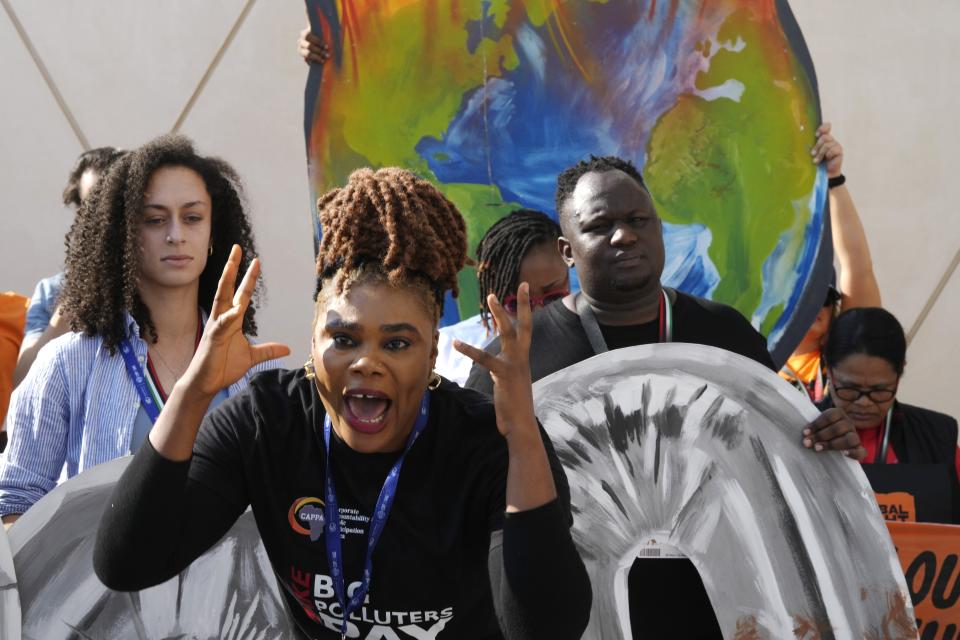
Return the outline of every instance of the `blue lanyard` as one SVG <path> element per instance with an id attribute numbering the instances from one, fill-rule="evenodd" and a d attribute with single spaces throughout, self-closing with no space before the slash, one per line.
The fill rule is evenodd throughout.
<path id="1" fill-rule="evenodd" d="M 119 349 L 124 361 L 129 375 L 140 397 L 142 406 L 145 410 L 151 422 L 155 423 L 160 413 L 161 408 L 157 406 L 149 391 L 142 369 L 134 353 L 133 348 L 128 339 L 125 338 L 119 342 Z"/>
<path id="2" fill-rule="evenodd" d="M 400 471 L 406 456 L 419 436 L 427 425 L 428 418 L 430 391 L 425 391 L 421 401 L 420 410 L 404 450 L 388 473 L 371 517 L 364 571 L 360 585 L 347 602 L 345 598 L 344 576 L 341 539 L 339 527 L 339 510 L 332 471 L 331 450 L 330 444 L 332 427 L 329 415 L 325 416 L 324 429 L 324 437 L 326 453 L 326 470 L 325 537 L 328 562 L 334 585 L 335 592 L 343 613 L 341 632 L 345 639 L 350 614 L 357 609 L 364 600 L 369 589 L 372 573 L 372 558 L 374 550 L 385 527 L 396 492 Z"/>

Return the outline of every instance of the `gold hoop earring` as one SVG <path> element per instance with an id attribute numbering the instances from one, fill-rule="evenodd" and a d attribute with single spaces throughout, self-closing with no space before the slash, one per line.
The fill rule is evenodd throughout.
<path id="1" fill-rule="evenodd" d="M 315 366 L 314 368 L 313 357 L 311 356 L 303 366 L 305 372 L 305 376 L 307 379 L 314 380 L 316 379 Z"/>
<path id="2" fill-rule="evenodd" d="M 433 371 L 429 379 L 427 387 L 430 391 L 435 391 L 442 384 L 442 379 L 440 375 L 435 371 Z"/>

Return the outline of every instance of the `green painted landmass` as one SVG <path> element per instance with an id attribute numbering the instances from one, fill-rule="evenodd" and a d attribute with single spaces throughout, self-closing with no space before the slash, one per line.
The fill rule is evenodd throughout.
<path id="1" fill-rule="evenodd" d="M 762 335 L 767 336 L 772 332 L 782 313 L 784 308 L 784 304 L 778 304 L 773 307 L 766 315 L 758 330 Z"/>
<path id="2" fill-rule="evenodd" d="M 505 36 L 498 41 L 483 39 L 472 54 L 467 54 L 467 30 L 433 27 L 422 6 L 412 4 L 399 9 L 384 23 L 367 21 L 357 42 L 346 41 L 343 66 L 329 100 L 328 130 L 331 134 L 329 159 L 334 165 L 324 173 L 330 186 L 343 180 L 356 165 L 344 161 L 343 150 L 361 156 L 369 166 L 402 166 L 421 173 L 427 172 L 427 161 L 416 152 L 416 145 L 425 137 L 441 138 L 459 111 L 466 96 L 480 85 L 483 60 L 487 59 L 489 74 L 496 75 L 500 69 L 514 69 L 519 63 L 511 37 Z M 480 3 L 465 5 L 462 21 L 480 18 Z M 354 77 L 353 54 L 356 58 L 357 81 Z"/>
<path id="3" fill-rule="evenodd" d="M 470 256 L 485 231 L 496 221 L 520 205 L 516 203 L 505 203 L 497 187 L 486 185 L 441 183 L 415 148 L 424 137 L 442 138 L 459 111 L 467 95 L 480 86 L 482 65 L 485 56 L 490 75 L 497 75 L 500 69 L 514 69 L 519 63 L 512 36 L 504 35 L 497 41 L 483 39 L 472 54 L 467 52 L 467 29 L 432 28 L 421 5 L 413 4 L 395 10 L 386 23 L 364 23 L 358 46 L 352 50 L 345 50 L 344 65 L 336 82 L 336 91 L 330 95 L 326 130 L 330 132 L 328 160 L 332 163 L 325 167 L 324 176 L 328 187 L 344 183 L 356 166 L 404 166 L 432 181 L 460 210 L 467 222 Z M 458 307 L 463 317 L 478 313 L 479 301 L 475 269 L 467 267 L 459 274 L 460 292 Z M 498 26 L 507 18 L 508 2 L 497 0 L 490 9 Z M 481 4 L 463 5 L 462 22 L 480 19 Z M 358 81 L 354 81 L 352 54 L 357 56 Z"/>
<path id="4" fill-rule="evenodd" d="M 495 222 L 515 209 L 522 208 L 518 203 L 504 202 L 499 189 L 494 185 L 458 184 L 438 184 L 438 188 L 454 203 L 464 216 L 467 228 L 469 255 L 474 256 L 476 246 L 483 235 Z M 460 294 L 457 305 L 463 318 L 479 313 L 479 299 L 476 272 L 474 268 L 468 266 L 459 273 Z"/>
<path id="5" fill-rule="evenodd" d="M 645 176 L 663 220 L 678 224 L 701 223 L 711 229 L 713 240 L 708 252 L 721 277 L 713 299 L 735 306 L 748 318 L 756 311 L 762 296 L 761 268 L 785 231 L 808 221 L 812 213 L 806 206 L 815 178 L 815 166 L 810 162 L 809 149 L 812 144 L 816 114 L 803 105 L 813 105 L 806 75 L 797 68 L 781 31 L 760 22 L 750 9 L 742 9 L 729 16 L 718 34 L 718 41 L 734 44 L 740 38 L 746 45 L 738 52 L 720 48 L 711 60 L 709 70 L 697 77 L 697 89 L 719 86 L 731 78 L 745 85 L 739 102 L 724 97 L 708 101 L 695 95 L 685 95 L 657 122 L 649 142 Z M 780 313 L 776 309 L 767 314 L 762 325 L 770 327 Z M 705 42 L 699 49 L 707 56 L 713 47 Z M 794 234 L 796 244 L 803 242 L 803 233 Z M 801 131 L 797 121 L 806 123 Z"/>

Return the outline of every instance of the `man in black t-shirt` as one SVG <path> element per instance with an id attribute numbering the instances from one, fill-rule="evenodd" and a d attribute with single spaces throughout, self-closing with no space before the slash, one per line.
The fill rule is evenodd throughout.
<path id="1" fill-rule="evenodd" d="M 733 308 L 669 289 L 667 293 L 671 301 L 674 321 L 673 341 L 711 345 L 737 353 L 774 369 L 764 338 Z M 535 381 L 595 355 L 579 315 L 562 302 L 556 302 L 535 315 L 530 355 L 532 376 Z M 609 350 L 659 342 L 659 324 L 656 317 L 652 321 L 640 324 L 623 326 L 600 324 L 599 328 Z M 490 393 L 491 389 L 489 375 L 482 375 L 475 366 L 465 386 Z"/>
<path id="2" fill-rule="evenodd" d="M 568 265 L 576 267 L 582 291 L 544 309 L 534 317 L 530 362 L 534 381 L 605 350 L 664 341 L 666 329 L 672 329 L 672 341 L 704 344 L 732 351 L 774 369 L 765 339 L 734 308 L 660 287 L 665 255 L 661 222 L 639 173 L 629 162 L 607 156 L 581 163 L 565 171 L 558 177 L 557 208 L 563 233 L 559 240 L 559 251 Z M 492 383 L 486 371 L 475 365 L 465 386 L 491 393 Z M 665 306 L 665 290 L 672 314 L 672 327 L 661 326 L 660 309 Z M 500 344 L 495 340 L 487 349 L 497 353 Z M 591 344 L 600 336 L 603 346 Z"/>
<path id="3" fill-rule="evenodd" d="M 731 307 L 661 287 L 665 255 L 661 221 L 640 173 L 630 162 L 614 157 L 594 157 L 559 174 L 556 202 L 563 234 L 558 241 L 559 250 L 568 266 L 577 268 L 581 289 L 533 316 L 530 364 L 533 382 L 605 350 L 666 341 L 698 343 L 733 351 L 775 370 L 764 339 L 741 314 Z M 838 410 L 827 410 L 804 431 L 804 445 L 819 450 L 841 450 L 858 460 L 865 454 L 852 423 Z M 465 386 L 488 393 L 492 391 L 492 379 L 482 367 L 474 366 Z M 497 354 L 501 346 L 497 338 L 485 350 Z"/>
<path id="4" fill-rule="evenodd" d="M 534 315 L 530 356 L 533 382 L 605 350 L 666 341 L 697 343 L 725 349 L 752 359 L 776 371 L 764 339 L 743 316 L 730 307 L 664 288 L 660 284 L 665 258 L 662 224 L 640 173 L 631 163 L 615 157 L 592 157 L 559 174 L 556 203 L 563 235 L 559 239 L 559 250 L 569 267 L 576 267 L 582 289 Z M 677 633 L 679 620 L 684 621 L 683 638 L 720 638 L 720 630 L 696 570 L 688 560 L 647 560 L 645 564 L 635 563 L 628 577 L 632 626 L 655 638 Z M 865 454 L 853 425 L 840 411 L 827 411 L 804 430 L 804 445 L 820 451 L 834 449 L 858 459 Z M 493 390 L 489 373 L 475 365 L 465 386 L 489 393 Z M 500 350 L 497 339 L 486 348 L 495 354 Z"/>

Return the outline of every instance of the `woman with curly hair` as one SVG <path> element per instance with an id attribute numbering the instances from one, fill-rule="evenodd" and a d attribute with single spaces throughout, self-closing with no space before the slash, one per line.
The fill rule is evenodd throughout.
<path id="1" fill-rule="evenodd" d="M 317 291 L 310 361 L 303 369 L 259 375 L 239 397 L 204 417 L 214 390 L 231 383 L 255 362 L 274 356 L 279 345 L 250 347 L 240 325 L 259 270 L 256 260 L 234 292 L 242 253 L 236 248 L 225 270 L 201 344 L 148 438 L 117 485 L 102 519 L 94 554 L 95 570 L 106 585 L 117 590 L 138 590 L 175 576 L 223 535 L 250 504 L 290 614 L 304 638 L 447 638 L 459 640 L 509 638 L 579 638 L 588 621 L 591 595 L 589 581 L 570 534 L 569 488 L 553 450 L 534 417 L 528 358 L 531 317 L 527 284 L 519 285 L 518 323 L 514 324 L 493 295 L 488 302 L 505 348 L 495 357 L 461 343 L 458 347 L 490 370 L 496 382 L 493 400 L 431 374 L 437 355 L 438 326 L 445 289 L 457 292 L 457 274 L 466 259 L 465 224 L 457 209 L 430 184 L 401 169 L 354 171 L 345 187 L 331 191 L 317 202 L 324 233 L 317 260 Z"/>
<path id="2" fill-rule="evenodd" d="M 65 278 L 59 304 L 73 331 L 47 344 L 12 398 L 9 416 L 10 444 L 0 463 L 0 513 L 7 524 L 54 487 L 63 470 L 70 477 L 89 467 L 138 450 L 168 396 L 190 362 L 213 304 L 217 283 L 233 245 L 243 246 L 245 264 L 255 255 L 252 233 L 242 199 L 240 182 L 234 170 L 222 160 L 197 155 L 188 139 L 181 136 L 163 136 L 120 158 L 82 204 L 67 238 Z M 213 405 L 244 388 L 252 369 L 218 390 Z M 253 305 L 243 314 L 242 331 L 256 335 Z"/>

